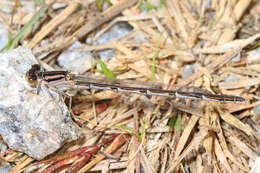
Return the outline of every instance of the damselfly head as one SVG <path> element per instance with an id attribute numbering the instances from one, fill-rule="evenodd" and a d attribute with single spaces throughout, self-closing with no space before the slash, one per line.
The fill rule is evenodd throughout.
<path id="1" fill-rule="evenodd" d="M 35 87 L 37 85 L 38 73 L 41 70 L 40 65 L 36 64 L 32 65 L 31 69 L 27 71 L 26 75 L 26 79 L 29 83 L 31 86 Z"/>

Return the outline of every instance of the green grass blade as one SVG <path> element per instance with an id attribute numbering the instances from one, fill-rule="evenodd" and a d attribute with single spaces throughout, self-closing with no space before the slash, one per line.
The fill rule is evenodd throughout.
<path id="1" fill-rule="evenodd" d="M 184 167 L 182 163 L 180 163 L 180 166 L 183 173 L 185 173 L 186 172 Z"/>
<path id="2" fill-rule="evenodd" d="M 4 51 L 9 50 L 11 48 L 15 47 L 18 42 L 24 35 L 33 25 L 34 24 L 37 22 L 40 17 L 47 9 L 45 6 L 42 6 L 39 10 L 32 18 L 29 22 L 29 23 L 25 25 L 22 29 L 14 38 L 14 39 L 11 40 L 10 43 L 7 44 L 3 50 Z"/>
<path id="3" fill-rule="evenodd" d="M 113 126 L 110 128 L 115 128 L 124 130 L 131 134 L 132 134 L 136 136 L 137 136 L 137 137 L 140 142 L 142 138 L 138 133 L 131 129 L 125 126 Z"/>
<path id="4" fill-rule="evenodd" d="M 109 79 L 115 79 L 115 77 L 114 73 L 110 71 L 102 60 L 99 60 L 99 63 L 101 67 L 101 69 L 105 76 Z"/>
<path id="5" fill-rule="evenodd" d="M 174 125 L 175 132 L 176 131 L 180 131 L 181 129 L 181 119 L 182 121 L 181 116 L 182 115 L 178 114 L 177 117 L 176 121 Z"/>
<path id="6" fill-rule="evenodd" d="M 179 113 L 178 115 L 171 118 L 169 122 L 170 131 L 174 131 L 172 130 L 176 131 L 180 131 L 181 129 L 181 116 Z"/>
<path id="7" fill-rule="evenodd" d="M 155 49 L 152 61 L 152 75 L 150 79 L 151 82 L 154 78 L 155 74 L 156 67 L 155 69 L 156 61 L 157 56 L 158 58 L 159 52 L 159 48 L 161 41 L 162 35 L 159 36 L 161 37 L 157 40 L 156 47 L 156 51 Z"/>
<path id="8" fill-rule="evenodd" d="M 104 0 L 96 0 L 96 4 L 99 10 L 101 11 L 102 9 L 102 5 L 103 7 Z"/>
<path id="9" fill-rule="evenodd" d="M 19 7 L 17 8 L 21 7 L 21 4 L 19 0 L 13 0 L 16 5 L 16 7 Z"/>
<path id="10" fill-rule="evenodd" d="M 147 119 L 142 127 L 142 130 L 140 136 L 140 141 L 141 141 L 144 135 L 147 124 L 148 124 L 148 120 Z"/>

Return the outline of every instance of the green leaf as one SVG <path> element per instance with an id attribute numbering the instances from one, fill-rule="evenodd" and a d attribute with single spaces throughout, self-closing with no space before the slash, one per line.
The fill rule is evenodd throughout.
<path id="1" fill-rule="evenodd" d="M 181 129 L 181 115 L 179 114 L 178 113 L 176 121 L 174 125 L 175 132 L 176 131 L 180 131 Z"/>
<path id="2" fill-rule="evenodd" d="M 104 0 L 96 0 L 96 2 L 97 6 L 100 11 L 102 10 L 102 7 L 104 3 Z"/>
<path id="3" fill-rule="evenodd" d="M 141 141 L 145 132 L 146 127 L 148 123 L 148 121 L 147 119 L 142 127 L 142 130 L 140 136 L 140 141 Z"/>
<path id="4" fill-rule="evenodd" d="M 172 132 L 174 128 L 174 125 L 176 121 L 177 117 L 175 116 L 171 118 L 170 118 L 169 122 L 170 132 Z"/>
<path id="5" fill-rule="evenodd" d="M 153 9 L 156 9 L 156 7 L 148 1 L 147 0 L 143 0 L 138 7 L 141 11 L 147 12 Z"/>
<path id="6" fill-rule="evenodd" d="M 152 75 L 150 79 L 151 82 L 154 78 L 155 74 L 155 72 L 156 58 L 158 57 L 159 53 L 159 48 L 162 36 L 162 34 L 161 34 L 159 39 L 157 40 L 156 47 L 156 51 L 155 49 L 152 61 Z"/>
<path id="7" fill-rule="evenodd" d="M 99 10 L 102 11 L 102 8 L 105 1 L 109 6 L 112 6 L 113 5 L 110 0 L 96 0 L 96 3 Z"/>
<path id="8" fill-rule="evenodd" d="M 171 118 L 169 122 L 170 130 L 171 131 L 173 131 L 173 129 L 176 131 L 180 131 L 181 129 L 181 116 L 179 113 L 178 115 Z"/>
<path id="9" fill-rule="evenodd" d="M 162 8 L 165 4 L 165 0 L 161 0 L 159 6 L 159 8 Z"/>
<path id="10" fill-rule="evenodd" d="M 19 0 L 13 0 L 15 3 L 17 7 L 21 7 L 21 4 Z"/>
<path id="11" fill-rule="evenodd" d="M 131 129 L 125 126 L 113 126 L 110 128 L 115 128 L 124 130 L 136 136 L 137 136 L 138 140 L 141 141 L 142 139 L 142 138 L 138 133 Z"/>
<path id="12" fill-rule="evenodd" d="M 185 173 L 185 169 L 182 163 L 180 163 L 180 166 L 183 173 Z"/>
<path id="13" fill-rule="evenodd" d="M 101 67 L 101 69 L 105 76 L 109 79 L 115 79 L 115 77 L 114 73 L 113 73 L 110 71 L 102 60 L 99 60 L 99 63 Z"/>

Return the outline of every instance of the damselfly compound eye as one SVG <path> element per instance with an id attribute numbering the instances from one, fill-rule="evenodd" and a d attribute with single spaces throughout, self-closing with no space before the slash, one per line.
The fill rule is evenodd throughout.
<path id="1" fill-rule="evenodd" d="M 37 86 L 38 72 L 40 72 L 41 69 L 40 66 L 41 65 L 35 64 L 33 65 L 32 65 L 31 69 L 27 71 L 26 75 L 26 79 L 28 82 L 32 87 L 36 87 Z"/>

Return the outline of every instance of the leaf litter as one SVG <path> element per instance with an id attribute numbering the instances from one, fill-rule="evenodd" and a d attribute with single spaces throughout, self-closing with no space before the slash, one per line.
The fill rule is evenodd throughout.
<path id="1" fill-rule="evenodd" d="M 1 159 L 13 165 L 10 172 L 35 171 L 41 172 L 64 171 L 76 172 L 97 171 L 109 169 L 113 172 L 167 172 L 197 172 L 209 171 L 224 172 L 250 172 L 249 163 L 255 161 L 259 156 L 259 119 L 251 110 L 260 104 L 259 99 L 259 60 L 255 60 L 249 52 L 253 50 L 257 51 L 259 59 L 259 33 L 260 29 L 259 15 L 260 4 L 255 1 L 215 1 L 166 1 L 160 6 L 161 1 L 152 1 L 144 4 L 139 8 L 141 1 L 125 0 L 111 0 L 112 7 L 104 2 L 101 12 L 95 1 L 89 2 L 79 0 L 59 2 L 51 1 L 45 1 L 42 7 L 45 11 L 34 24 L 33 28 L 28 27 L 26 34 L 19 41 L 19 45 L 32 49 L 42 66 L 48 70 L 59 69 L 55 58 L 76 41 L 81 41 L 82 45 L 77 51 L 89 51 L 93 53 L 92 62 L 94 68 L 82 70 L 99 76 L 98 61 L 93 55 L 101 50 L 114 49 L 114 55 L 102 60 L 102 65 L 108 75 L 114 74 L 118 79 L 132 79 L 147 82 L 152 78 L 152 82 L 163 83 L 165 88 L 172 89 L 176 84 L 180 87 L 189 85 L 199 87 L 220 94 L 230 94 L 245 97 L 246 104 L 185 101 L 180 99 L 174 100 L 152 96 L 152 97 L 129 94 L 115 93 L 111 91 L 82 91 L 71 98 L 72 104 L 72 116 L 75 122 L 81 127 L 84 134 L 80 140 L 67 144 L 57 152 L 42 161 L 37 161 L 24 154 L 8 150 L 1 154 Z M 21 7 L 26 7 L 29 3 L 22 1 L 19 7 L 14 2 L 0 1 L 0 6 L 7 5 L 15 10 L 11 15 L 1 12 L 0 21 L 8 26 L 13 35 L 18 34 L 26 23 L 31 24 L 27 18 L 35 16 L 40 7 L 35 5 L 35 12 L 26 11 Z M 125 21 L 132 29 L 128 34 L 120 39 L 97 45 L 93 45 L 85 40 L 97 40 L 113 26 Z M 184 79 L 181 74 L 185 66 L 195 64 L 199 67 L 191 75 Z M 170 128 L 170 119 L 181 115 L 181 119 L 175 126 L 179 127 L 180 131 Z M 95 150 L 82 151 L 86 147 Z M 253 121 L 253 126 L 249 123 L 250 119 L 258 121 Z M 148 8 L 142 7 L 148 3 Z M 112 156 L 118 156 L 117 160 Z"/>

